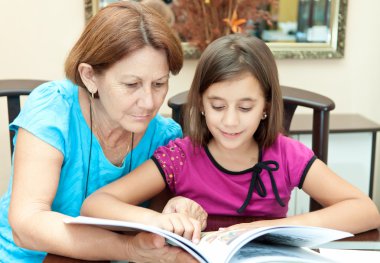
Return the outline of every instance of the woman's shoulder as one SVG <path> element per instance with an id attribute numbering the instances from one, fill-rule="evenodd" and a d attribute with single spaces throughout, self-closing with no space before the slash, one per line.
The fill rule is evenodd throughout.
<path id="1" fill-rule="evenodd" d="M 67 116 L 71 110 L 72 106 L 77 99 L 78 87 L 68 80 L 63 80 L 61 81 L 55 81 L 47 82 L 35 88 L 28 97 L 18 116 L 13 124 L 19 125 L 23 123 L 35 122 L 39 120 L 44 120 L 44 124 L 49 118 L 59 122 L 63 118 L 67 118 Z"/>
<path id="2" fill-rule="evenodd" d="M 149 129 L 155 134 L 155 138 L 159 136 L 164 139 L 169 141 L 170 140 L 177 138 L 182 137 L 182 130 L 180 125 L 171 118 L 165 117 L 159 114 L 157 114 L 153 119 L 149 125 L 148 131 Z"/>
<path id="3" fill-rule="evenodd" d="M 144 151 L 148 151 L 151 156 L 158 147 L 166 145 L 172 140 L 182 137 L 182 132 L 181 128 L 175 121 L 170 118 L 165 118 L 158 113 L 150 122 L 145 132 L 143 137 L 139 143 L 139 149 Z"/>
<path id="4" fill-rule="evenodd" d="M 56 81 L 52 81 L 44 83 L 34 89 L 29 96 L 27 100 L 29 103 L 38 101 L 43 100 L 59 99 L 63 99 L 69 101 L 73 100 L 74 96 L 78 91 L 78 87 L 69 80 L 58 80 Z"/>
<path id="5" fill-rule="evenodd" d="M 77 98 L 77 86 L 67 80 L 63 80 L 61 81 L 53 81 L 45 83 L 35 88 L 28 97 L 18 116 L 10 125 L 10 129 L 16 131 L 21 127 L 41 139 L 57 148 L 63 152 L 64 141 L 69 131 L 69 124 L 72 119 L 73 106 Z"/>

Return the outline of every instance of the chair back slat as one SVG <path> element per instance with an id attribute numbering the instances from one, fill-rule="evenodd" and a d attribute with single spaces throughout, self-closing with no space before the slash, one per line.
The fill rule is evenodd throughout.
<path id="1" fill-rule="evenodd" d="M 0 80 L 0 97 L 6 97 L 7 99 L 8 123 L 9 124 L 13 122 L 18 115 L 20 111 L 21 106 L 20 100 L 21 96 L 25 95 L 29 95 L 32 90 L 43 83 L 47 82 L 47 80 L 22 79 L 21 79 L 7 79 L 3 80 Z M 14 135 L 14 131 L 9 131 L 10 144 L 11 154 L 13 154 L 13 146 L 12 142 Z"/>

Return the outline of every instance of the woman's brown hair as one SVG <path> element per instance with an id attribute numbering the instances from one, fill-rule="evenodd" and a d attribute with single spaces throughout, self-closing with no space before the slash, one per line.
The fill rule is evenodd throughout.
<path id="1" fill-rule="evenodd" d="M 244 73 L 248 72 L 254 76 L 258 81 L 263 92 L 266 102 L 265 110 L 268 116 L 266 119 L 262 120 L 254 135 L 255 139 L 261 147 L 268 147 L 273 144 L 279 132 L 282 132 L 283 108 L 283 103 L 276 64 L 273 55 L 267 45 L 259 39 L 238 34 L 233 34 L 219 38 L 211 43 L 202 54 L 198 64 L 188 96 L 188 102 L 185 109 L 184 118 L 184 130 L 186 135 L 189 135 L 194 145 L 206 146 L 212 137 L 212 135 L 207 127 L 205 119 L 202 115 L 202 97 L 205 91 L 213 84 L 234 78 Z"/>
<path id="2" fill-rule="evenodd" d="M 183 55 L 180 41 L 163 18 L 154 10 L 139 3 L 132 1 L 120 1 L 109 5 L 99 11 L 89 22 L 78 40 L 70 52 L 66 60 L 65 67 L 66 77 L 79 86 L 85 87 L 78 71 L 78 67 L 80 63 L 86 63 L 92 66 L 96 73 L 100 74 L 110 67 L 125 56 L 148 45 L 158 49 L 162 49 L 166 51 L 170 72 L 175 75 L 181 70 L 183 63 Z"/>

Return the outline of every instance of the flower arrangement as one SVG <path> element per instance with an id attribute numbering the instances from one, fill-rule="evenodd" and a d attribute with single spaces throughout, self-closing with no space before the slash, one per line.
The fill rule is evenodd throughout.
<path id="1" fill-rule="evenodd" d="M 237 32 L 259 36 L 259 33 L 263 26 L 272 26 L 271 8 L 278 6 L 278 0 L 174 0 L 172 3 L 172 9 L 175 14 L 176 20 L 174 27 L 183 42 L 188 42 L 198 47 L 201 51 L 211 42 L 220 36 Z"/>

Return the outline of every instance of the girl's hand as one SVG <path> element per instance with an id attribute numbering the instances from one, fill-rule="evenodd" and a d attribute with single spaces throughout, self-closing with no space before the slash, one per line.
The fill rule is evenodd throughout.
<path id="1" fill-rule="evenodd" d="M 177 234 L 185 238 L 190 240 L 195 243 L 199 243 L 201 232 L 201 225 L 199 221 L 187 216 L 188 215 L 177 213 L 172 213 L 170 214 L 159 214 L 156 218 L 152 219 L 155 225 L 161 228 Z"/>
<path id="2" fill-rule="evenodd" d="M 163 214 L 172 213 L 178 213 L 186 215 L 199 221 L 201 225 L 201 230 L 205 229 L 207 225 L 207 219 L 208 215 L 206 211 L 196 202 L 188 198 L 180 196 L 176 196 L 176 197 L 170 199 L 167 203 L 162 212 Z"/>
<path id="3" fill-rule="evenodd" d="M 155 234 L 142 232 L 133 237 L 127 244 L 127 255 L 134 255 L 132 259 L 135 262 L 174 262 L 172 263 L 183 262 L 196 263 L 197 261 L 189 254 L 180 248 L 167 245 L 164 238 Z"/>

